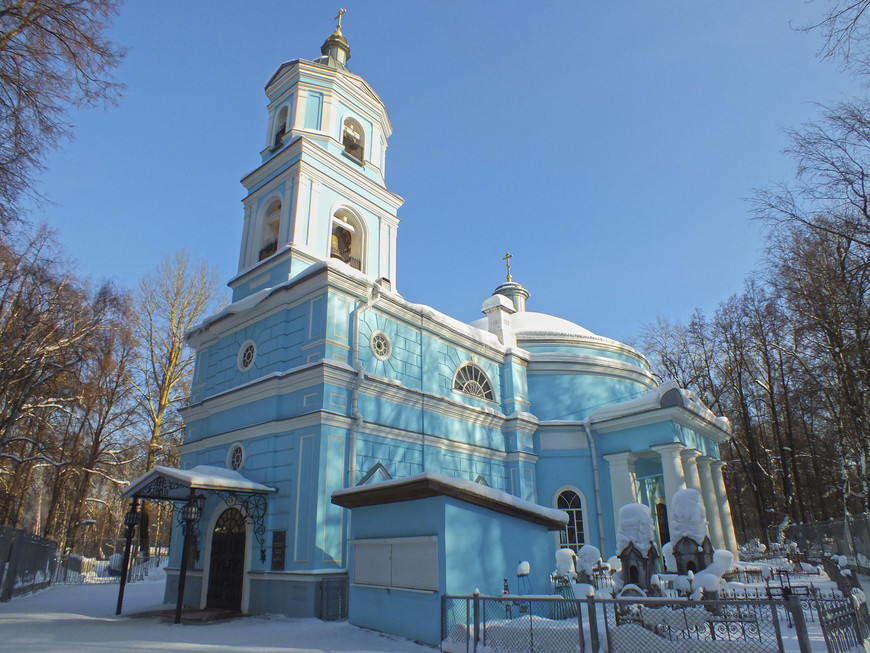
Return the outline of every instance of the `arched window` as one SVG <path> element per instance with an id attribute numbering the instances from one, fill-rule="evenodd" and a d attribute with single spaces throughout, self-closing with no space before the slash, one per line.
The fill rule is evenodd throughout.
<path id="1" fill-rule="evenodd" d="M 344 147 L 344 152 L 358 163 L 363 164 L 365 160 L 365 133 L 359 122 L 352 118 L 346 118 L 343 123 L 342 132 L 342 143 Z"/>
<path id="2" fill-rule="evenodd" d="M 571 490 L 564 490 L 558 496 L 556 504 L 557 508 L 568 513 L 569 520 L 567 524 L 560 534 L 560 543 L 562 547 L 572 548 L 576 553 L 585 542 L 583 523 L 582 502 L 580 496 L 575 492 Z"/>
<path id="3" fill-rule="evenodd" d="M 494 395 L 490 381 L 484 371 L 476 365 L 470 363 L 459 367 L 454 377 L 452 388 L 456 391 L 462 392 L 476 397 L 493 401 Z"/>
<path id="4" fill-rule="evenodd" d="M 362 224 L 358 218 L 347 210 L 339 209 L 333 216 L 331 230 L 330 257 L 338 259 L 359 271 L 364 271 L 364 236 Z"/>
<path id="5" fill-rule="evenodd" d="M 275 253 L 277 249 L 282 204 L 276 199 L 268 208 L 265 214 L 262 231 L 261 243 L 258 260 L 261 261 Z"/>
<path id="6" fill-rule="evenodd" d="M 277 148 L 281 146 L 285 135 L 286 134 L 287 122 L 289 111 L 287 106 L 283 106 L 278 113 L 275 122 L 275 133 L 273 141 L 273 148 Z"/>

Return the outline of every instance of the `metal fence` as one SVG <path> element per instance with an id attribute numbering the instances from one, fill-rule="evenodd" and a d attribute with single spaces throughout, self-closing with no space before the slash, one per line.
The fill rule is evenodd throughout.
<path id="1" fill-rule="evenodd" d="M 845 518 L 832 519 L 827 522 L 818 522 L 810 524 L 792 524 L 787 531 L 788 537 L 797 543 L 799 549 L 806 552 L 810 558 L 820 558 L 826 553 L 832 552 L 847 557 L 851 566 L 860 568 L 863 572 L 870 572 L 870 514 L 865 513 Z"/>
<path id="2" fill-rule="evenodd" d="M 340 578 L 326 578 L 321 580 L 318 586 L 319 600 L 319 606 L 318 618 L 328 621 L 333 620 L 341 620 L 347 618 L 348 610 L 348 581 L 346 577 Z"/>
<path id="3" fill-rule="evenodd" d="M 119 560 L 100 561 L 73 555 L 69 555 L 55 565 L 51 580 L 52 584 L 91 584 L 118 583 L 120 579 L 120 568 L 123 563 Z M 148 560 L 131 564 L 128 570 L 127 582 L 143 581 L 152 569 L 162 566 L 166 562 L 166 557 L 153 557 Z"/>
<path id="4" fill-rule="evenodd" d="M 823 646 L 833 653 L 843 653 L 870 641 L 866 619 L 849 599 L 793 595 L 784 600 L 760 599 L 703 600 L 699 602 L 662 599 L 570 599 L 512 596 L 492 597 L 474 596 L 445 596 L 442 600 L 442 651 L 450 653 L 470 653 L 487 649 L 507 653 L 561 652 L 590 653 L 603 649 L 615 653 L 727 652 L 768 653 L 799 649 L 803 651 L 818 650 Z"/>
<path id="5" fill-rule="evenodd" d="M 0 601 L 7 601 L 14 597 L 41 589 L 49 585 L 57 546 L 55 542 L 9 526 L 0 526 Z"/>

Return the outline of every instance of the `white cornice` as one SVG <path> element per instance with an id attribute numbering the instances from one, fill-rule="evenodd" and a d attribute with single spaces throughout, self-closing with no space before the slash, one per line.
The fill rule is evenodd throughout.
<path id="1" fill-rule="evenodd" d="M 302 59 L 282 63 L 265 86 L 266 96 L 272 101 L 287 87 L 300 83 L 303 69 L 307 77 L 322 80 L 324 86 L 331 86 L 357 102 L 370 113 L 371 118 L 381 123 L 385 130 L 385 134 L 388 138 L 392 131 L 391 123 L 385 105 L 375 91 L 363 78 L 348 70 L 340 71 Z"/>
<path id="2" fill-rule="evenodd" d="M 323 175 L 317 180 L 335 183 L 336 177 L 346 177 L 350 183 L 354 183 L 396 210 L 404 203 L 404 198 L 384 188 L 382 174 L 379 181 L 373 180 L 349 163 L 329 151 L 324 147 L 311 141 L 307 135 L 303 134 L 294 140 L 280 151 L 243 177 L 241 182 L 249 192 L 249 196 L 262 191 L 263 186 L 276 176 L 288 172 L 301 161 L 305 165 L 301 172 L 307 175 L 321 174 L 316 167 L 304 160 L 307 155 L 329 169 L 334 175 Z M 345 185 L 347 192 L 359 197 L 359 192 Z M 336 147 L 342 147 L 338 142 L 324 134 L 323 138 L 332 141 Z M 289 164 L 295 157 L 300 160 Z M 372 202 L 365 199 L 360 196 L 361 201 Z M 377 211 L 384 211 L 379 206 Z M 397 221 L 396 216 L 391 217 Z"/>
<path id="3" fill-rule="evenodd" d="M 527 370 L 527 374 L 568 374 L 601 375 L 624 378 L 639 382 L 650 388 L 655 387 L 655 382 L 650 372 L 636 365 L 610 358 L 585 354 L 546 352 L 536 353 L 532 352 Z"/>
<path id="4" fill-rule="evenodd" d="M 351 418 L 327 411 L 320 410 L 287 419 L 269 421 L 221 433 L 179 446 L 179 453 L 187 454 L 230 445 L 235 442 L 273 435 L 284 432 L 319 428 L 321 426 L 350 430 L 355 422 Z M 537 454 L 522 452 L 509 452 L 499 449 L 457 441 L 441 436 L 422 434 L 392 427 L 364 422 L 363 429 L 365 433 L 421 447 L 431 447 L 447 451 L 491 459 L 502 462 L 516 461 L 533 462 L 537 460 Z"/>
<path id="5" fill-rule="evenodd" d="M 624 416 L 591 422 L 591 428 L 598 432 L 603 434 L 661 422 L 670 421 L 688 428 L 717 443 L 727 441 L 732 435 L 725 431 L 715 422 L 707 419 L 684 407 L 675 406 L 673 407 L 653 409 Z"/>

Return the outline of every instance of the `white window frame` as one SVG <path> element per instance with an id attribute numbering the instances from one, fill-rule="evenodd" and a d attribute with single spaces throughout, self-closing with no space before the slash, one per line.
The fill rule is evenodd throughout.
<path id="1" fill-rule="evenodd" d="M 552 504 L 555 509 L 560 509 L 558 506 L 558 500 L 562 493 L 569 491 L 573 492 L 579 497 L 581 506 L 580 508 L 583 522 L 582 532 L 583 538 L 583 543 L 578 548 L 583 545 L 589 543 L 588 520 L 589 513 L 587 509 L 587 503 L 585 495 L 577 486 L 566 485 L 557 489 L 553 496 Z M 566 547 L 561 542 L 561 535 L 567 527 L 567 525 L 560 530 L 554 531 L 556 547 L 557 549 Z"/>

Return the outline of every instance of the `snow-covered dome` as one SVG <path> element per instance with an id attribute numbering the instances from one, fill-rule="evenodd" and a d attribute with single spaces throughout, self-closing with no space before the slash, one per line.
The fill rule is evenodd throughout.
<path id="1" fill-rule="evenodd" d="M 588 338 L 600 338 L 595 334 L 581 326 L 567 320 L 551 315 L 535 312 L 517 312 L 511 316 L 512 329 L 517 336 L 562 336 Z M 482 318 L 471 323 L 472 326 L 485 330 L 487 329 L 487 318 Z"/>
<path id="2" fill-rule="evenodd" d="M 612 356 L 604 351 L 622 353 L 619 357 L 632 362 L 642 361 L 645 367 L 645 360 L 634 348 L 613 339 L 597 335 L 585 328 L 568 320 L 544 313 L 520 311 L 510 315 L 511 329 L 520 347 L 537 349 L 541 347 L 554 346 L 584 347 L 589 354 L 596 350 L 601 355 Z M 471 322 L 471 326 L 487 331 L 488 325 L 487 317 Z"/>

